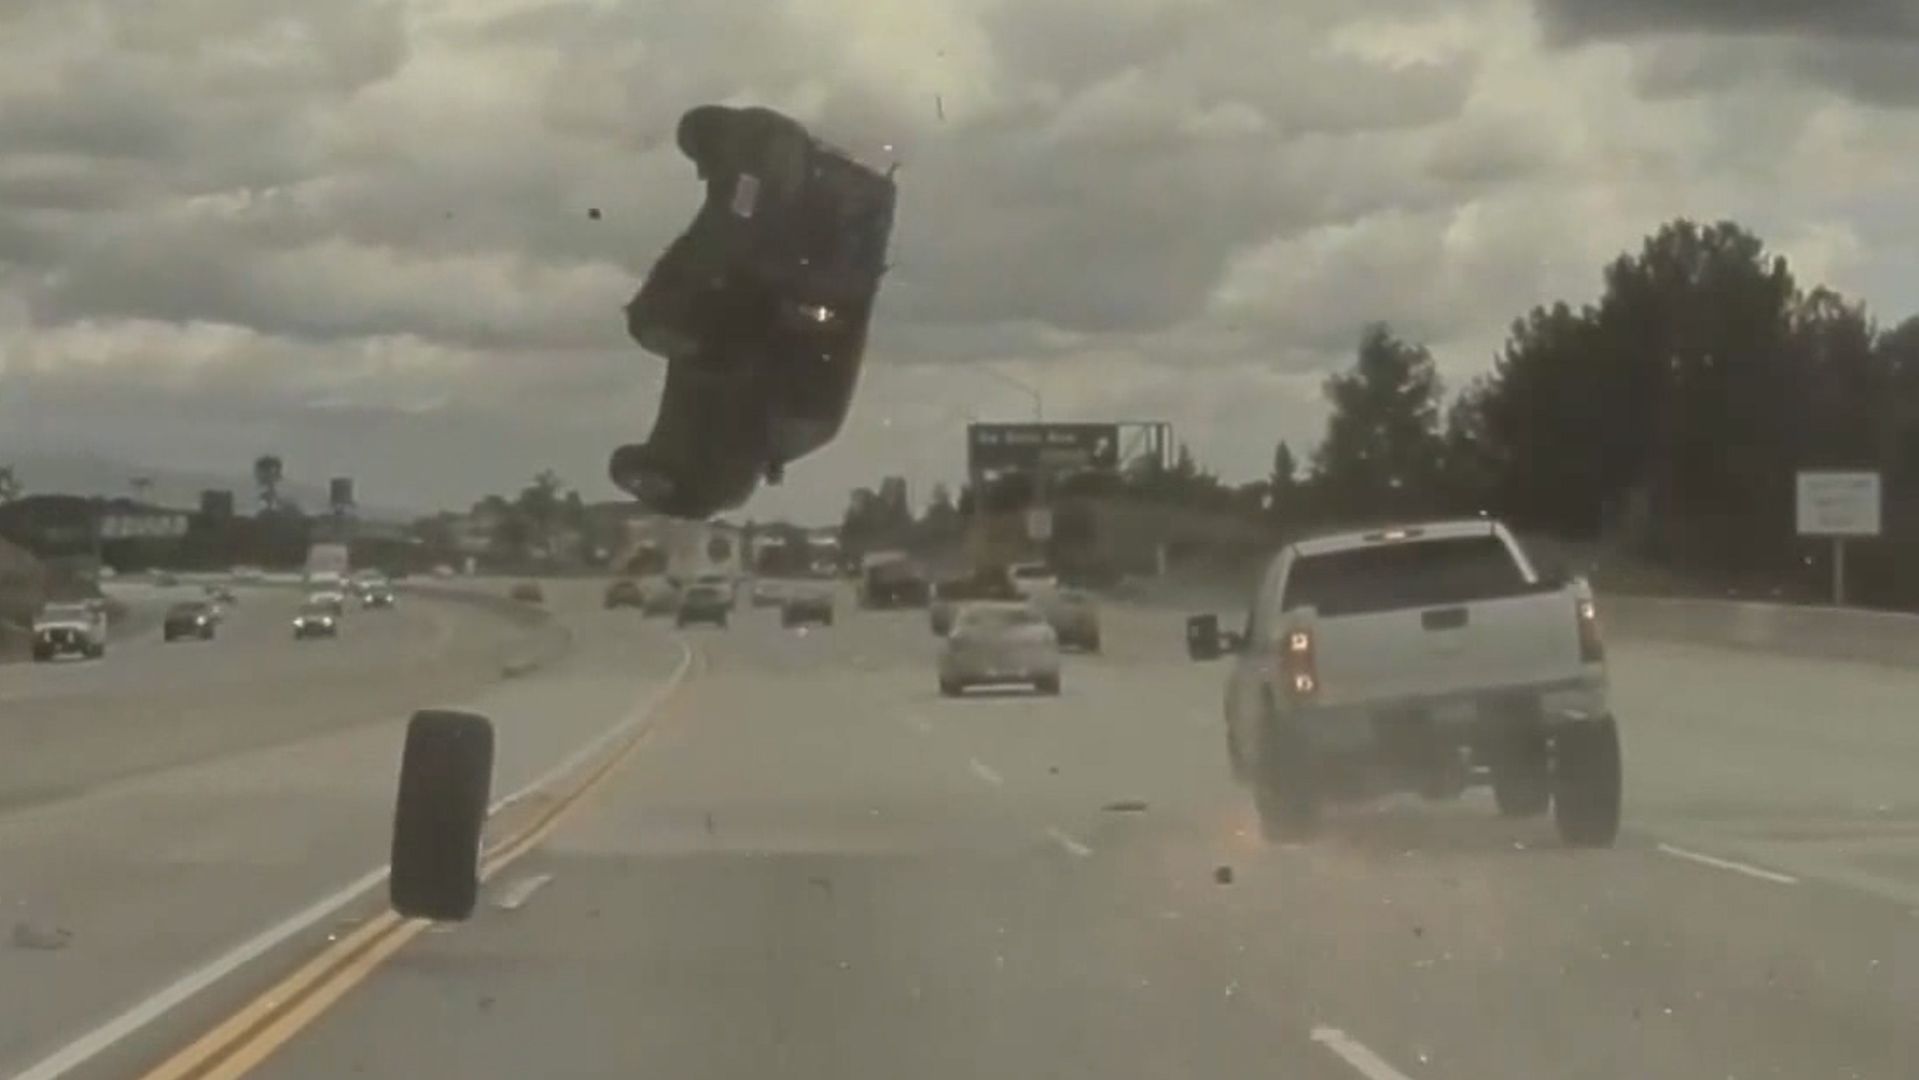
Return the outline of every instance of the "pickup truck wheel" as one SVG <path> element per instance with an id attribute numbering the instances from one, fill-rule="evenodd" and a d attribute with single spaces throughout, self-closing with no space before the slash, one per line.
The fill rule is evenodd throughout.
<path id="1" fill-rule="evenodd" d="M 449 921 L 468 919 L 477 903 L 480 847 L 489 798 L 494 754 L 494 728 L 484 716 L 449 710 L 421 710 L 410 720 L 403 755 L 393 828 L 389 893 L 394 909 L 404 916 Z"/>
<path id="2" fill-rule="evenodd" d="M 1611 716 L 1602 720 L 1569 725 L 1557 735 L 1553 796 L 1556 826 L 1564 843 L 1581 847 L 1609 847 L 1614 843 L 1620 825 L 1623 780 L 1621 756 L 1616 723 Z"/>
<path id="3" fill-rule="evenodd" d="M 1309 750 L 1288 721 L 1269 716 L 1252 784 L 1253 797 L 1264 837 L 1271 843 L 1304 839 L 1316 829 L 1319 813 L 1319 800 Z"/>
<path id="4" fill-rule="evenodd" d="M 1034 685 L 1036 692 L 1044 696 L 1058 696 L 1061 691 L 1061 680 L 1057 674 L 1036 679 Z"/>
<path id="5" fill-rule="evenodd" d="M 942 679 L 939 682 L 940 693 L 945 697 L 959 697 L 963 690 L 963 684 L 956 680 Z"/>

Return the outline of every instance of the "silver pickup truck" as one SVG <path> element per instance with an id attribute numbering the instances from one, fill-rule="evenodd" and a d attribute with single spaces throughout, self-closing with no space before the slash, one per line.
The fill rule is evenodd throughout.
<path id="1" fill-rule="evenodd" d="M 1553 810 L 1562 839 L 1575 846 L 1610 846 L 1619 828 L 1622 771 L 1616 724 L 1608 703 L 1606 662 L 1591 591 L 1584 582 L 1539 573 L 1507 530 L 1493 521 L 1467 520 L 1329 535 L 1289 545 L 1272 560 L 1250 602 L 1244 630 L 1221 633 L 1215 615 L 1189 618 L 1186 643 L 1194 659 L 1233 658 L 1225 704 L 1228 751 L 1235 777 L 1251 789 L 1268 837 L 1297 837 L 1311 830 L 1322 804 L 1400 792 L 1452 799 L 1474 784 L 1489 784 L 1501 813 L 1520 818 Z"/>
<path id="2" fill-rule="evenodd" d="M 108 620 L 103 606 L 95 602 L 81 602 L 47 604 L 34 619 L 32 653 L 36 661 L 50 661 L 62 655 L 75 655 L 95 660 L 104 656 L 107 642 Z"/>

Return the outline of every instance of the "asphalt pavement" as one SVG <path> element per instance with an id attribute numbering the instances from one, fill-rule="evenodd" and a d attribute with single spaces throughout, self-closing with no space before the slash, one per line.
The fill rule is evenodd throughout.
<path id="1" fill-rule="evenodd" d="M 730 630 L 684 633 L 702 660 L 634 754 L 544 844 L 497 876 L 475 921 L 417 935 L 264 1059 L 268 1077 L 1368 1077 L 1911 1077 L 1919 1067 L 1919 788 L 1919 729 L 1907 723 L 1919 670 L 1785 659 L 1709 648 L 1615 642 L 1614 671 L 1628 764 L 1628 829 L 1614 851 L 1565 851 L 1547 821 L 1501 821 L 1483 791 L 1444 805 L 1402 801 L 1336 813 L 1310 844 L 1262 844 L 1245 798 L 1228 783 L 1219 729 L 1220 667 L 1184 663 L 1176 615 L 1108 609 L 1105 656 L 1069 659 L 1062 697 L 938 696 L 924 613 L 844 614 L 836 628 L 780 631 L 773 612 L 743 612 Z M 666 631 L 640 629 L 631 648 L 648 656 Z"/>

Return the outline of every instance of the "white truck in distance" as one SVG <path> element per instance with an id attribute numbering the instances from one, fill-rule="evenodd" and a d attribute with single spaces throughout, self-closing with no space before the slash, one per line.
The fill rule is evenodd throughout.
<path id="1" fill-rule="evenodd" d="M 1506 528 L 1482 519 L 1330 535 L 1289 545 L 1272 560 L 1257 587 L 1243 631 L 1221 633 L 1216 615 L 1193 616 L 1187 623 L 1188 652 L 1196 659 L 1234 658 L 1225 701 L 1228 753 L 1236 779 L 1251 788 L 1265 834 L 1277 840 L 1309 833 L 1323 804 L 1412 790 L 1432 799 L 1456 797 L 1475 783 L 1491 783 L 1500 812 L 1513 818 L 1539 815 L 1551 805 L 1562 840 L 1575 846 L 1608 846 L 1616 836 L 1620 818 L 1621 764 L 1616 724 L 1608 706 L 1606 666 L 1591 591 L 1586 582 L 1539 574 Z"/>

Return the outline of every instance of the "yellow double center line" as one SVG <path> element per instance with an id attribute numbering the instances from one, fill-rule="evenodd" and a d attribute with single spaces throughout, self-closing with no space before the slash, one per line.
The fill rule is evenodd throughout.
<path id="1" fill-rule="evenodd" d="M 389 909 L 332 943 L 318 955 L 256 997 L 211 1030 L 144 1075 L 144 1080 L 228 1080 L 246 1075 L 308 1026 L 377 970 L 384 961 L 433 924 L 430 920 L 405 919 Z M 664 720 L 674 700 L 691 679 L 682 679 L 653 707 L 651 721 L 616 745 L 570 789 L 484 858 L 478 877 L 483 883 L 544 840 L 558 827 L 564 815 L 602 784 Z"/>

